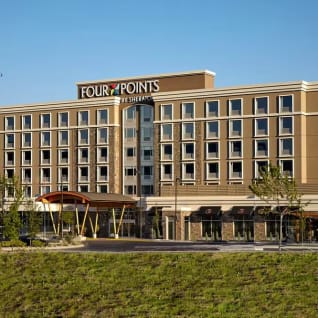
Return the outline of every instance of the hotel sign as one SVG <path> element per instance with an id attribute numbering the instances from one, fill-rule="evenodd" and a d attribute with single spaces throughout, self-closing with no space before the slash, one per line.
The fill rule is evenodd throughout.
<path id="1" fill-rule="evenodd" d="M 159 80 L 146 80 L 144 81 L 136 81 L 115 83 L 105 84 L 100 84 L 84 86 L 80 86 L 80 98 L 91 98 L 113 96 L 118 96 L 129 95 L 122 98 L 122 102 L 133 102 L 149 100 L 150 96 L 140 96 L 139 94 L 148 94 L 154 92 L 158 92 L 160 88 L 159 85 Z M 129 96 L 132 95 L 137 95 L 139 96 Z"/>

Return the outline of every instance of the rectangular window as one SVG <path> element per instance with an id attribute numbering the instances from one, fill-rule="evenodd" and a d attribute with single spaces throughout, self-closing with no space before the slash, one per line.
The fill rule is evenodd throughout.
<path id="1" fill-rule="evenodd" d="M 280 113 L 284 113 L 288 112 L 289 113 L 293 111 L 293 95 L 285 95 L 283 96 L 279 96 L 279 111 Z"/>
<path id="2" fill-rule="evenodd" d="M 218 117 L 219 115 L 219 101 L 210 101 L 206 102 L 206 117 Z"/>
<path id="3" fill-rule="evenodd" d="M 69 160 L 69 153 L 68 149 L 59 149 L 59 164 L 68 164 Z"/>
<path id="4" fill-rule="evenodd" d="M 45 132 L 41 132 L 41 146 L 50 146 L 51 142 L 50 141 L 50 132 L 48 131 L 43 131 Z"/>
<path id="5" fill-rule="evenodd" d="M 182 106 L 182 118 L 185 119 L 193 119 L 194 117 L 194 103 L 183 103 Z"/>
<path id="6" fill-rule="evenodd" d="M 260 174 L 262 170 L 267 168 L 268 166 L 268 161 L 266 160 L 257 160 L 259 161 L 255 161 L 255 175 L 254 173 L 255 178 L 261 177 L 260 176 Z"/>
<path id="7" fill-rule="evenodd" d="M 207 165 L 206 170 L 207 168 L 207 174 L 206 178 L 209 179 L 218 179 L 219 177 L 219 163 L 217 162 L 208 162 Z"/>
<path id="8" fill-rule="evenodd" d="M 106 147 L 101 147 L 97 148 L 97 162 L 108 162 L 108 148 Z"/>
<path id="9" fill-rule="evenodd" d="M 108 110 L 106 109 L 100 109 L 102 110 L 97 110 L 97 123 L 100 125 L 104 125 L 108 123 Z"/>
<path id="10" fill-rule="evenodd" d="M 8 116 L 10 117 L 5 117 L 5 130 L 14 130 L 15 127 L 14 122 L 14 116 Z"/>
<path id="11" fill-rule="evenodd" d="M 108 167 L 106 166 L 98 166 L 98 180 L 96 181 L 107 181 L 108 179 Z"/>
<path id="12" fill-rule="evenodd" d="M 173 179 L 173 168 L 172 164 L 163 164 L 161 167 L 161 174 L 162 172 L 161 176 L 162 180 L 169 180 L 169 181 Z"/>
<path id="13" fill-rule="evenodd" d="M 68 131 L 66 130 L 62 131 L 60 131 L 59 134 L 59 146 L 67 146 L 69 142 L 68 139 Z"/>
<path id="14" fill-rule="evenodd" d="M 78 125 L 81 126 L 87 126 L 88 124 L 88 111 L 79 111 L 78 114 Z"/>
<path id="15" fill-rule="evenodd" d="M 191 160 L 195 158 L 195 147 L 194 143 L 184 143 L 182 149 L 182 158 L 185 159 L 191 159 Z"/>
<path id="16" fill-rule="evenodd" d="M 41 114 L 41 128 L 50 128 L 51 126 L 51 115 L 49 114 Z"/>
<path id="17" fill-rule="evenodd" d="M 293 117 L 280 117 L 280 133 L 281 135 L 286 134 L 293 134 Z"/>
<path id="18" fill-rule="evenodd" d="M 45 185 L 43 186 L 41 186 L 41 195 L 46 194 L 51 192 L 51 186 Z"/>
<path id="19" fill-rule="evenodd" d="M 242 170 L 242 162 L 240 161 L 236 161 L 234 162 L 230 162 L 229 165 L 230 179 L 237 179 L 237 178 L 241 179 L 243 175 Z"/>
<path id="20" fill-rule="evenodd" d="M 136 195 L 136 189 L 137 189 L 136 185 L 125 185 L 124 190 L 126 195 Z"/>
<path id="21" fill-rule="evenodd" d="M 15 146 L 15 135 L 13 134 L 7 134 L 5 135 L 6 137 L 6 148 L 14 148 Z"/>
<path id="22" fill-rule="evenodd" d="M 81 192 L 85 193 L 89 192 L 89 185 L 79 185 L 78 187 L 78 191 Z"/>
<path id="23" fill-rule="evenodd" d="M 152 149 L 144 149 L 143 152 L 143 160 L 152 160 L 153 154 L 153 153 Z"/>
<path id="24" fill-rule="evenodd" d="M 90 142 L 89 141 L 88 135 L 89 137 L 88 129 L 82 129 L 78 131 L 78 143 L 81 145 L 86 145 Z"/>
<path id="25" fill-rule="evenodd" d="M 242 145 L 242 141 L 238 140 L 234 140 L 236 141 L 230 141 L 229 144 L 229 156 L 230 158 L 241 157 L 243 156 Z"/>
<path id="26" fill-rule="evenodd" d="M 217 121 L 206 122 L 206 138 L 218 138 L 219 136 L 219 122 Z"/>
<path id="27" fill-rule="evenodd" d="M 28 148 L 29 146 L 30 148 L 32 144 L 31 135 L 32 137 L 31 133 L 22 133 L 22 147 Z"/>
<path id="28" fill-rule="evenodd" d="M 68 113 L 67 112 L 63 112 L 58 114 L 59 127 L 68 127 L 69 125 L 68 117 Z"/>
<path id="29" fill-rule="evenodd" d="M 264 139 L 260 140 L 255 140 L 255 157 L 268 157 L 269 154 L 268 149 L 269 149 L 268 145 L 268 141 L 267 139 Z"/>
<path id="30" fill-rule="evenodd" d="M 5 164 L 6 166 L 10 166 L 15 164 L 15 153 L 12 151 L 7 151 L 9 152 L 5 152 Z"/>
<path id="31" fill-rule="evenodd" d="M 152 178 L 153 172 L 153 167 L 151 166 L 144 166 L 142 170 L 143 172 L 143 176 L 144 180 L 148 180 Z"/>
<path id="32" fill-rule="evenodd" d="M 108 142 L 108 129 L 106 128 L 98 128 L 97 131 L 97 140 L 99 144 L 106 143 Z"/>
<path id="33" fill-rule="evenodd" d="M 153 120 L 153 108 L 150 106 L 144 106 L 140 109 L 142 110 L 141 115 L 142 118 L 141 118 L 143 122 L 152 122 Z"/>
<path id="34" fill-rule="evenodd" d="M 130 140 L 135 138 L 136 136 L 136 128 L 125 128 L 125 139 L 130 139 Z"/>
<path id="35" fill-rule="evenodd" d="M 79 167 L 79 182 L 87 182 L 89 178 L 88 179 L 89 173 L 89 168 L 87 167 Z"/>
<path id="36" fill-rule="evenodd" d="M 89 161 L 89 153 L 88 148 L 80 148 L 78 149 L 79 163 L 88 163 Z"/>
<path id="37" fill-rule="evenodd" d="M 162 157 L 161 155 L 161 160 L 172 160 L 173 156 L 173 148 L 172 144 L 162 144 L 161 147 L 161 151 Z"/>
<path id="38" fill-rule="evenodd" d="M 161 120 L 172 120 L 173 116 L 173 105 L 171 104 L 167 104 L 169 105 L 161 105 Z"/>
<path id="39" fill-rule="evenodd" d="M 256 121 L 254 122 L 255 126 L 255 136 L 266 135 L 268 135 L 268 119 L 266 118 L 259 118 L 254 120 Z"/>
<path id="40" fill-rule="evenodd" d="M 50 172 L 50 168 L 42 168 L 41 171 L 41 182 L 45 183 L 50 182 L 50 176 L 51 176 Z"/>
<path id="41" fill-rule="evenodd" d="M 183 167 L 183 179 L 188 180 L 194 180 L 195 178 L 194 167 L 194 163 L 185 163 L 187 164 L 183 164 L 182 169 Z"/>
<path id="42" fill-rule="evenodd" d="M 136 119 L 136 107 L 134 106 L 132 107 L 130 107 L 125 110 L 125 111 L 126 117 L 125 115 L 126 120 L 133 121 Z"/>
<path id="43" fill-rule="evenodd" d="M 142 185 L 141 190 L 142 191 L 142 195 L 149 195 L 153 194 L 153 185 Z"/>
<path id="44" fill-rule="evenodd" d="M 293 169 L 294 163 L 293 165 L 293 160 L 280 160 L 280 166 L 283 174 L 288 176 L 293 177 L 294 174 Z"/>
<path id="45" fill-rule="evenodd" d="M 194 123 L 183 123 L 182 126 L 182 138 L 185 139 L 194 139 Z"/>
<path id="46" fill-rule="evenodd" d="M 142 130 L 142 140 L 145 141 L 151 141 L 153 136 L 153 128 L 151 127 L 143 127 Z"/>
<path id="47" fill-rule="evenodd" d="M 219 143 L 217 142 L 209 142 L 207 143 L 206 144 L 206 159 L 214 159 L 219 157 Z"/>
<path id="48" fill-rule="evenodd" d="M 293 154 L 293 138 L 282 138 L 284 139 L 280 139 L 279 142 L 280 156 L 292 156 Z"/>
<path id="49" fill-rule="evenodd" d="M 50 159 L 51 157 L 50 150 L 41 150 L 41 164 L 50 164 Z"/>
<path id="50" fill-rule="evenodd" d="M 32 126 L 31 121 L 32 118 L 31 115 L 24 115 L 22 118 L 22 127 L 25 131 L 27 129 L 31 129 Z"/>
<path id="51" fill-rule="evenodd" d="M 108 185 L 97 185 L 97 192 L 100 193 L 108 193 Z"/>
<path id="52" fill-rule="evenodd" d="M 242 121 L 240 120 L 230 120 L 229 125 L 229 137 L 241 137 L 242 135 Z"/>
<path id="53" fill-rule="evenodd" d="M 242 114 L 242 99 L 231 99 L 233 100 L 229 100 L 229 115 L 232 116 L 241 116 Z"/>
<path id="54" fill-rule="evenodd" d="M 254 101 L 255 103 L 255 109 L 254 113 L 258 115 L 259 114 L 267 114 L 268 112 L 268 97 L 256 97 Z"/>
<path id="55" fill-rule="evenodd" d="M 161 126 L 161 140 L 172 140 L 173 136 L 172 138 L 172 124 L 165 124 Z"/>
<path id="56" fill-rule="evenodd" d="M 22 164 L 25 165 L 30 165 L 31 163 L 32 158 L 31 157 L 31 151 L 22 151 Z"/>
<path id="57" fill-rule="evenodd" d="M 137 175 L 137 171 L 136 167 L 126 167 L 125 170 L 125 176 L 128 177 L 132 177 Z"/>
<path id="58" fill-rule="evenodd" d="M 8 179 L 12 179 L 14 176 L 14 169 L 5 169 L 5 175 Z"/>
<path id="59" fill-rule="evenodd" d="M 61 167 L 63 168 L 59 168 L 59 182 L 62 183 L 68 183 L 69 175 L 68 168 L 66 167 Z"/>
<path id="60" fill-rule="evenodd" d="M 130 159 L 136 156 L 136 151 L 135 147 L 127 147 L 126 150 L 126 155 L 127 159 Z"/>
<path id="61" fill-rule="evenodd" d="M 30 183 L 31 181 L 31 168 L 22 168 L 22 183 Z"/>

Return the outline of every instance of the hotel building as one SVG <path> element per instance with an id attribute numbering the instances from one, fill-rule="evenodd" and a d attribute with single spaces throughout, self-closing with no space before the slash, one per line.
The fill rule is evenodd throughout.
<path id="1" fill-rule="evenodd" d="M 213 240 L 237 240 L 260 241 L 277 239 L 279 221 L 277 215 L 260 215 L 257 210 L 265 204 L 252 194 L 248 187 L 257 176 L 261 167 L 271 162 L 280 166 L 283 172 L 294 177 L 305 200 L 310 202 L 305 209 L 307 220 L 305 240 L 317 240 L 318 216 L 318 82 L 308 82 L 304 81 L 214 88 L 215 73 L 208 71 L 187 72 L 77 83 L 77 100 L 40 104 L 0 107 L 0 147 L 1 151 L 0 174 L 9 177 L 18 176 L 25 188 L 25 196 L 32 198 L 54 191 L 68 191 L 124 194 L 136 198 L 138 209 L 125 212 L 120 236 L 161 237 L 165 239 L 192 240 L 202 239 Z M 297 217 L 287 215 L 284 220 L 284 237 L 296 241 Z M 100 236 L 112 236 L 111 220 L 107 216 L 100 226 Z"/>

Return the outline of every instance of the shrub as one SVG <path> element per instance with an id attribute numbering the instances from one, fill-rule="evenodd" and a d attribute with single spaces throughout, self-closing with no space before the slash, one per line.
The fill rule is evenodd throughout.
<path id="1" fill-rule="evenodd" d="M 1 242 L 1 247 L 25 247 L 26 245 L 26 243 L 25 243 L 20 240 L 8 240 L 10 241 L 5 241 Z"/>

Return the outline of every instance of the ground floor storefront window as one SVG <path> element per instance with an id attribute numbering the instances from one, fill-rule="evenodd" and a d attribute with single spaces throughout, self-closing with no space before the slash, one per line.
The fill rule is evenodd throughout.
<path id="1" fill-rule="evenodd" d="M 235 215 L 234 222 L 234 234 L 235 240 L 244 241 L 253 241 L 254 239 L 254 221 L 252 216 L 247 214 L 247 215 L 242 214 L 244 215 Z"/>
<path id="2" fill-rule="evenodd" d="M 202 216 L 201 222 L 202 224 L 202 238 L 209 239 L 207 240 L 220 241 L 222 238 L 222 222 L 219 216 L 215 215 L 210 215 L 212 216 Z"/>

